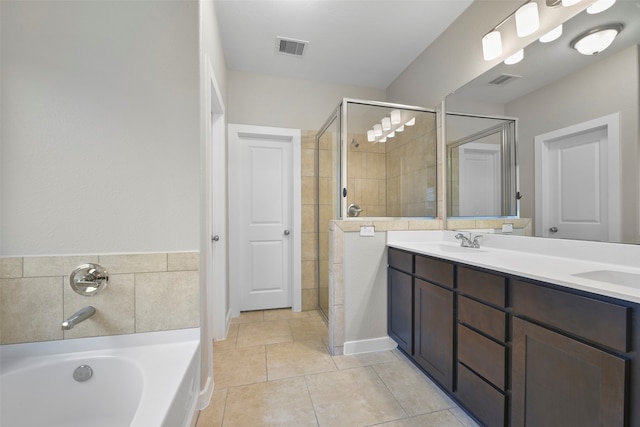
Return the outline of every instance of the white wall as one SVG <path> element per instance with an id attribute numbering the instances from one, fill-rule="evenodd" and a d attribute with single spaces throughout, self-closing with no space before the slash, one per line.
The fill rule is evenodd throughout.
<path id="1" fill-rule="evenodd" d="M 1 1 L 1 85 L 2 97 L 1 162 L 0 255 L 56 254 L 198 250 L 199 210 L 199 156 L 198 3 L 190 1 L 58 1 Z"/>
<path id="2" fill-rule="evenodd" d="M 381 101 L 385 101 L 385 90 L 346 85 L 329 84 L 229 70 L 228 75 L 228 90 L 229 94 L 228 113 L 228 122 L 233 123 L 314 130 L 319 130 L 344 97 Z"/>
<path id="3" fill-rule="evenodd" d="M 618 112 L 620 113 L 620 147 L 621 169 L 613 173 L 621 173 L 622 215 L 622 237 L 625 242 L 640 242 L 638 238 L 639 227 L 638 204 L 638 151 L 640 110 L 639 105 L 640 84 L 639 55 L 640 47 L 636 45 L 583 69 L 539 90 L 506 104 L 505 111 L 507 115 L 519 117 L 519 131 L 517 153 L 520 172 L 520 190 L 524 196 L 521 202 L 521 217 L 533 218 L 535 212 L 534 185 L 534 136 Z"/>

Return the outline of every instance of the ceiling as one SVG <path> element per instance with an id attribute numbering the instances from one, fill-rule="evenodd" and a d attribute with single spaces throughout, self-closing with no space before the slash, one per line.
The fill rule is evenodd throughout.
<path id="1" fill-rule="evenodd" d="M 233 70 L 337 84 L 343 84 L 386 89 L 474 0 L 215 0 L 219 26 L 227 67 Z M 276 53 L 276 36 L 309 42 L 302 57 L 297 57 Z"/>

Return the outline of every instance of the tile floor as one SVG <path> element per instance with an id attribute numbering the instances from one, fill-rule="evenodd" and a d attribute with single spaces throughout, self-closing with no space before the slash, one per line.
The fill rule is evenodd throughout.
<path id="1" fill-rule="evenodd" d="M 214 374 L 215 388 L 211 403 L 199 416 L 197 427 L 306 426 L 348 427 L 353 426 L 420 427 L 478 426 L 464 412 L 397 350 L 350 356 L 330 356 L 327 350 L 327 327 L 317 311 L 294 313 L 287 309 L 247 312 L 232 320 L 229 335 L 226 340 L 214 342 Z"/>

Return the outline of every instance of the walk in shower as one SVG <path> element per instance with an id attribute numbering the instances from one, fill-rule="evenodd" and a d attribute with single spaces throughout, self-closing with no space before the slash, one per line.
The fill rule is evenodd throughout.
<path id="1" fill-rule="evenodd" d="M 316 219 L 318 266 L 318 306 L 328 319 L 329 307 L 329 221 L 336 219 L 347 219 L 403 217 L 435 217 L 437 205 L 436 168 L 436 111 L 411 106 L 363 100 L 343 99 L 316 136 L 317 154 L 317 204 Z"/>

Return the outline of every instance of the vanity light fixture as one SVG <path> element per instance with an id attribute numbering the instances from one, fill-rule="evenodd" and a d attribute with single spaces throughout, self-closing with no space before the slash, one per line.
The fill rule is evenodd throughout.
<path id="1" fill-rule="evenodd" d="M 373 130 L 374 136 L 378 137 L 382 136 L 382 125 L 380 124 L 376 124 L 373 126 Z"/>
<path id="2" fill-rule="evenodd" d="M 518 37 L 526 37 L 536 32 L 539 28 L 540 24 L 539 20 L 538 5 L 533 0 L 521 6 L 515 13 L 516 31 Z"/>
<path id="3" fill-rule="evenodd" d="M 483 56 L 486 61 L 489 61 L 499 57 L 502 53 L 502 47 L 501 34 L 498 30 L 494 29 L 482 38 Z"/>
<path id="4" fill-rule="evenodd" d="M 583 0 L 562 0 L 562 6 L 567 7 L 572 6 L 581 2 Z"/>
<path id="5" fill-rule="evenodd" d="M 380 141 L 377 142 L 384 143 L 387 141 L 387 137 L 384 137 L 378 140 Z"/>
<path id="6" fill-rule="evenodd" d="M 548 43 L 553 41 L 557 39 L 561 36 L 563 31 L 563 27 L 561 23 L 560 25 L 555 28 L 547 33 L 540 37 L 539 40 L 542 43 Z"/>
<path id="7" fill-rule="evenodd" d="M 392 110 L 390 113 L 390 119 L 392 124 L 400 124 L 402 120 L 401 115 L 401 111 L 399 110 Z"/>
<path id="8" fill-rule="evenodd" d="M 416 118 L 414 117 L 412 118 L 405 123 L 406 126 L 414 126 L 416 121 Z"/>
<path id="9" fill-rule="evenodd" d="M 403 132 L 404 130 L 404 125 L 400 125 L 400 126 L 396 128 L 395 132 Z"/>
<path id="10" fill-rule="evenodd" d="M 373 130 L 368 130 L 367 133 L 367 141 L 370 142 L 375 142 L 376 137 L 375 135 L 375 131 Z"/>
<path id="11" fill-rule="evenodd" d="M 611 45 L 616 37 L 624 27 L 622 23 L 617 23 L 613 24 L 605 25 L 593 28 L 579 35 L 571 41 L 570 46 L 579 52 L 584 55 L 596 55 L 604 50 Z"/>
<path id="12" fill-rule="evenodd" d="M 385 117 L 381 119 L 382 130 L 385 131 L 389 131 L 391 128 L 391 120 L 389 117 Z"/>
<path id="13" fill-rule="evenodd" d="M 503 61 L 507 65 L 512 65 L 518 63 L 522 61 L 524 57 L 524 51 L 525 50 L 521 49 Z"/>
<path id="14" fill-rule="evenodd" d="M 597 0 L 597 1 L 587 8 L 586 11 L 589 14 L 596 14 L 604 11 L 610 8 L 617 1 L 615 0 Z"/>
<path id="15" fill-rule="evenodd" d="M 388 134 L 387 135 L 388 138 L 392 138 L 395 137 L 395 131 L 393 131 Z"/>

